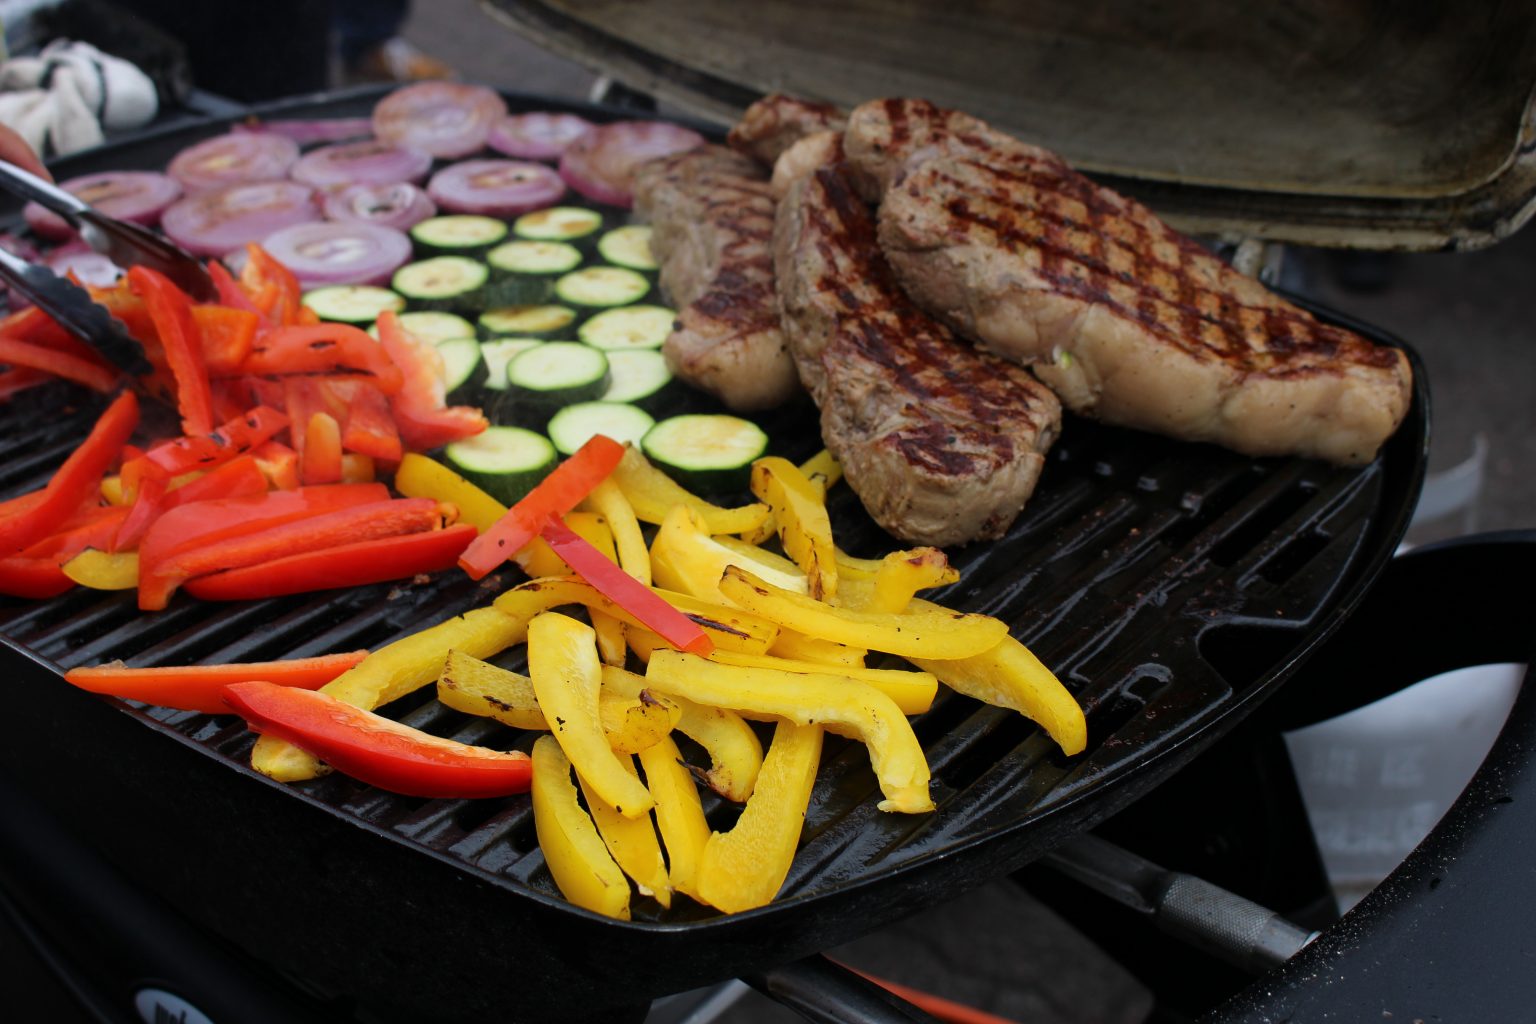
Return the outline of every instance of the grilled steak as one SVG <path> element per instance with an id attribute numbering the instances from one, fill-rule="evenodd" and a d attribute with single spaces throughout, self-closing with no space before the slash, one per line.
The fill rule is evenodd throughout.
<path id="1" fill-rule="evenodd" d="M 799 380 L 778 323 L 771 246 L 774 206 L 764 170 L 749 159 L 718 146 L 708 146 L 643 164 L 635 181 L 636 210 L 653 224 L 652 247 L 660 264 L 659 280 L 681 312 L 662 350 L 674 375 L 719 397 L 730 408 L 745 412 L 777 406 L 799 391 Z"/>
<path id="2" fill-rule="evenodd" d="M 782 152 L 774 164 L 770 187 L 771 193 L 776 201 L 782 199 L 794 181 L 809 174 L 822 167 L 843 161 L 842 132 L 827 130 L 804 136 Z"/>
<path id="3" fill-rule="evenodd" d="M 1251 455 L 1297 454 L 1353 466 L 1368 462 L 1406 414 L 1411 390 L 1410 368 L 1402 352 L 1372 344 L 1352 332 L 1325 324 L 1232 269 L 1135 202 L 1090 182 L 1050 152 L 1017 142 L 976 120 L 920 101 L 888 100 L 864 105 L 852 115 L 845 146 L 868 184 L 885 184 L 879 224 L 880 243 L 903 285 L 918 304 L 999 354 L 1030 366 L 1075 413 L 1190 440 L 1215 442 Z"/>
<path id="4" fill-rule="evenodd" d="M 908 542 L 949 545 L 1002 536 L 1034 489 L 1047 450 L 1059 431 L 1060 406 L 1054 396 L 1018 366 L 976 350 L 916 308 L 902 292 L 879 250 L 872 213 L 836 166 L 818 170 L 794 182 L 777 210 L 774 249 L 783 324 L 802 379 L 820 407 L 822 439 L 842 464 L 848 481 L 874 519 L 889 532 Z"/>
<path id="5" fill-rule="evenodd" d="M 731 147 L 750 156 L 765 165 L 772 166 L 784 151 L 805 136 L 825 130 L 842 131 L 845 123 L 843 112 L 832 104 L 804 100 L 779 94 L 770 94 L 748 107 L 741 119 L 729 132 L 728 141 Z"/>

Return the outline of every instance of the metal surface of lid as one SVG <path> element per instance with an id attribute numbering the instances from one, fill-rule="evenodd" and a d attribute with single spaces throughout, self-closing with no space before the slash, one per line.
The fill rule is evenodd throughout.
<path id="1" fill-rule="evenodd" d="M 889 95 L 918 95 L 975 114 L 1020 137 L 1062 153 L 1078 167 L 1144 200 L 1185 231 L 1365 248 L 1474 248 L 1503 238 L 1536 211 L 1536 135 L 1531 114 L 1536 87 L 1536 0 L 1466 8 L 1423 2 L 1390 5 L 1374 0 L 1305 0 L 1276 7 L 1236 7 L 1216 0 L 1150 5 L 1132 0 L 1045 0 L 1027 5 L 959 0 L 944 4 L 848 0 L 832 6 L 797 0 L 743 6 L 695 0 L 481 0 L 497 17 L 539 43 L 697 114 L 728 122 L 762 93 L 779 91 L 848 105 Z"/>

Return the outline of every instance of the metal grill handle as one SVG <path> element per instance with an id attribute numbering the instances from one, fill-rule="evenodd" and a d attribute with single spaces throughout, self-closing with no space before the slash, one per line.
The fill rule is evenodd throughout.
<path id="1" fill-rule="evenodd" d="M 1083 835 L 1052 851 L 1042 862 L 1129 908 L 1150 916 L 1160 929 L 1245 970 L 1259 974 L 1283 964 L 1315 937 L 1270 909 L 1195 876 L 1166 869 L 1094 835 Z"/>

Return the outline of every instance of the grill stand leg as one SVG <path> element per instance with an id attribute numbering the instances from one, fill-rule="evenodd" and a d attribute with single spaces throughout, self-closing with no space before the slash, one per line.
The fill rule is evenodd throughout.
<path id="1" fill-rule="evenodd" d="M 862 977 L 819 954 L 741 979 L 760 992 L 817 1024 L 937 1024 L 937 1019 Z"/>

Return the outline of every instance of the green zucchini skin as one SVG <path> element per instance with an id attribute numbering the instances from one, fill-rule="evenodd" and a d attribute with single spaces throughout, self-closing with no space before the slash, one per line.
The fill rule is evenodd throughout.
<path id="1" fill-rule="evenodd" d="M 383 312 L 392 311 L 399 313 L 405 310 L 407 299 L 392 290 L 370 285 L 330 285 L 316 288 L 304 293 L 301 302 L 323 320 L 358 325 L 372 324 Z"/>
<path id="2" fill-rule="evenodd" d="M 520 427 L 499 425 L 489 427 L 480 435 L 447 445 L 443 453 L 455 470 L 504 504 L 511 505 L 522 499 L 553 470 L 558 461 L 558 455 L 552 443 L 541 434 Z"/>
<path id="3" fill-rule="evenodd" d="M 439 256 L 409 264 L 399 269 L 392 278 L 392 288 L 404 296 L 413 311 L 438 311 L 459 314 L 473 313 L 484 307 L 486 299 L 486 287 L 489 281 L 489 269 L 484 263 L 462 256 Z"/>
<path id="4" fill-rule="evenodd" d="M 557 450 L 564 455 L 571 455 L 595 434 L 602 434 L 622 443 L 638 444 L 655 422 L 651 415 L 637 406 L 626 403 L 592 401 L 567 405 L 552 416 L 547 426 L 547 433 Z"/>
<path id="5" fill-rule="evenodd" d="M 633 404 L 654 416 L 661 416 L 666 412 L 678 408 L 686 399 L 687 385 L 673 376 L 661 353 L 655 350 L 617 350 L 608 352 L 612 382 L 603 400 Z"/>
<path id="6" fill-rule="evenodd" d="M 565 406 L 599 400 L 610 386 L 611 376 L 608 360 L 602 352 L 574 342 L 548 342 L 517 354 L 507 367 L 507 386 L 499 405 L 497 420 L 543 430 L 553 415 Z"/>
<path id="7" fill-rule="evenodd" d="M 647 432 L 640 444 L 647 458 L 685 488 L 700 494 L 735 494 L 749 490 L 751 463 L 767 453 L 769 439 L 766 433 L 750 420 L 724 414 L 685 414 L 661 420 Z"/>
<path id="8" fill-rule="evenodd" d="M 451 255 L 457 256 L 478 257 L 507 239 L 510 229 L 506 223 L 495 218 L 472 214 L 447 214 L 426 219 L 413 226 L 409 232 L 413 247 L 420 258 Z"/>

